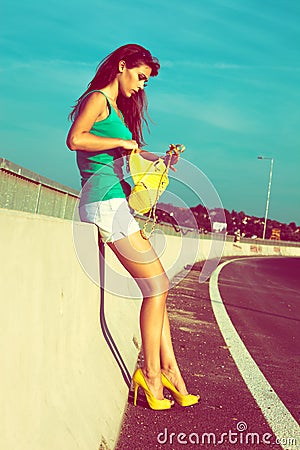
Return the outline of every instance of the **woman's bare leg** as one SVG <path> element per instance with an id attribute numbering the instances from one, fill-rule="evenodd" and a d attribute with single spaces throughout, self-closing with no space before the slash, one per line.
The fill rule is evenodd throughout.
<path id="1" fill-rule="evenodd" d="M 165 307 L 164 321 L 163 324 L 160 352 L 161 364 L 161 370 L 167 377 L 175 386 L 181 394 L 186 395 L 188 394 L 184 381 L 181 375 L 180 371 L 174 352 L 171 336 L 170 325 L 167 310 Z"/>
<path id="2" fill-rule="evenodd" d="M 139 232 L 109 245 L 123 265 L 134 278 L 141 289 L 144 296 L 140 314 L 140 322 L 144 359 L 144 364 L 143 371 L 150 388 L 157 399 L 163 399 L 163 389 L 161 381 L 161 370 L 165 373 L 169 379 L 184 396 L 188 393 L 177 363 L 172 343 L 169 320 L 166 308 L 166 301 L 169 285 L 169 281 L 159 260 L 149 241 L 142 238 Z"/>
<path id="3" fill-rule="evenodd" d="M 125 238 L 108 244 L 114 252 L 122 264 L 134 278 L 142 291 L 143 297 L 143 301 L 140 314 L 140 321 L 144 360 L 144 364 L 143 371 L 151 390 L 157 399 L 163 399 L 163 390 L 161 378 L 160 354 L 162 333 L 165 314 L 165 306 L 169 285 L 169 281 L 157 256 L 149 241 L 142 238 L 139 231 Z"/>

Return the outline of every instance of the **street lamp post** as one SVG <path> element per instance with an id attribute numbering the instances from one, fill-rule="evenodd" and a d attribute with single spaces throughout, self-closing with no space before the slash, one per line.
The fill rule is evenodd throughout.
<path id="1" fill-rule="evenodd" d="M 270 198 L 271 187 L 272 179 L 273 167 L 274 159 L 269 157 L 258 156 L 258 159 L 263 160 L 263 159 L 268 160 L 270 160 L 270 166 L 269 181 L 268 188 L 266 205 L 265 216 L 264 226 L 263 233 L 263 239 L 265 239 L 267 222 L 268 213 Z"/>

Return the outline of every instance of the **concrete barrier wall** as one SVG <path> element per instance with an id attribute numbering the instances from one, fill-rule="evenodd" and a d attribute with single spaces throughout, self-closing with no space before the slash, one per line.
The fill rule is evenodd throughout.
<path id="1" fill-rule="evenodd" d="M 94 226 L 33 214 L 2 209 L 0 215 L 1 283 L 1 337 L 0 341 L 1 363 L 1 394 L 0 449 L 11 450 L 18 448 L 25 450 L 87 450 L 114 449 L 128 396 L 128 388 L 103 336 L 99 323 L 99 268 L 96 230 Z M 130 373 L 134 370 L 140 347 L 139 320 L 140 294 L 134 282 L 122 267 L 111 252 L 106 249 L 106 285 L 105 314 L 110 331 Z M 208 257 L 218 257 L 223 246 L 222 242 L 163 235 L 160 231 L 152 240 L 171 279 L 185 266 Z M 224 256 L 265 254 L 272 255 L 300 256 L 300 248 L 235 243 L 225 243 Z"/>
<path id="2" fill-rule="evenodd" d="M 99 288 L 83 271 L 75 253 L 72 235 L 72 222 L 64 220 L 1 209 L 0 221 L 1 277 L 1 337 L 0 342 L 1 364 L 1 394 L 0 449 L 11 450 L 21 448 L 25 450 L 85 450 L 113 448 L 120 426 L 128 392 L 118 367 L 103 337 L 99 324 Z M 138 333 L 138 305 L 132 305 L 133 300 L 115 302 L 107 306 L 115 320 L 115 329 L 123 331 L 118 343 L 122 347 L 127 366 L 131 373 L 135 367 L 138 351 L 132 337 Z M 92 260 L 97 264 L 97 257 L 92 247 L 88 250 Z M 94 227 L 87 224 L 80 224 L 82 228 L 94 231 Z"/>

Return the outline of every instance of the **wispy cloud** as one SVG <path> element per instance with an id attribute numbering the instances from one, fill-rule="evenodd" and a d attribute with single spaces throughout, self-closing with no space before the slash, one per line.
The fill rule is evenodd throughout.
<path id="1" fill-rule="evenodd" d="M 243 64 L 233 63 L 222 61 L 208 62 L 197 60 L 186 60 L 183 59 L 179 60 L 162 60 L 161 62 L 163 67 L 170 68 L 180 67 L 181 68 L 204 69 L 226 71 L 239 71 L 237 70 L 246 71 L 257 71 L 262 70 L 275 71 L 300 72 L 300 65 L 298 61 L 295 61 L 295 65 L 275 64 L 264 64 L 266 65 L 258 64 Z"/>
<path id="2" fill-rule="evenodd" d="M 58 59 L 32 59 L 25 61 L 21 61 L 10 59 L 2 60 L 0 72 L 2 80 L 0 84 L 6 87 L 6 93 L 9 95 L 8 89 L 18 80 L 22 79 L 23 90 L 25 87 L 27 92 L 32 91 L 46 90 L 50 91 L 54 89 L 57 93 L 63 90 L 66 94 L 75 90 L 77 91 L 77 95 L 80 89 L 84 89 L 93 76 L 97 66 L 97 62 L 93 63 L 82 61 L 73 61 Z"/>
<path id="3" fill-rule="evenodd" d="M 207 62 L 196 60 L 162 60 L 161 63 L 163 67 L 170 68 L 180 67 L 181 68 L 204 69 L 230 70 L 241 70 L 247 67 L 237 64 L 222 62 Z"/>
<path id="4" fill-rule="evenodd" d="M 240 109 L 236 106 L 220 99 L 214 99 L 206 100 L 200 99 L 186 95 L 178 94 L 174 95 L 170 94 L 160 94 L 162 93 L 152 95 L 152 108 L 165 113 L 177 115 L 193 121 L 199 121 L 204 122 L 214 127 L 232 131 L 245 132 L 250 132 L 257 128 L 259 124 L 252 116 L 247 117 L 245 110 Z"/>
<path id="5" fill-rule="evenodd" d="M 47 59 L 49 58 L 41 59 L 29 59 L 21 61 L 15 59 L 7 58 L 1 58 L 2 66 L 0 69 L 1 72 L 9 72 L 13 70 L 21 70 L 25 69 L 32 70 L 40 70 L 51 69 L 64 68 L 68 70 L 87 69 L 87 70 L 95 68 L 95 65 L 89 62 L 84 61 L 80 61 L 57 59 Z"/>

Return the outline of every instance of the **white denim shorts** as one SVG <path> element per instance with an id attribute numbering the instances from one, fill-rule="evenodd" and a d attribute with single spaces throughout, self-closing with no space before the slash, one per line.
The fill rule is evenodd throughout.
<path id="1" fill-rule="evenodd" d="M 126 199 L 122 198 L 115 198 L 107 200 L 79 205 L 79 213 L 81 221 L 95 224 L 98 228 L 101 237 L 104 242 L 113 242 L 128 236 L 140 230 L 139 224 L 134 217 L 131 212 Z"/>

